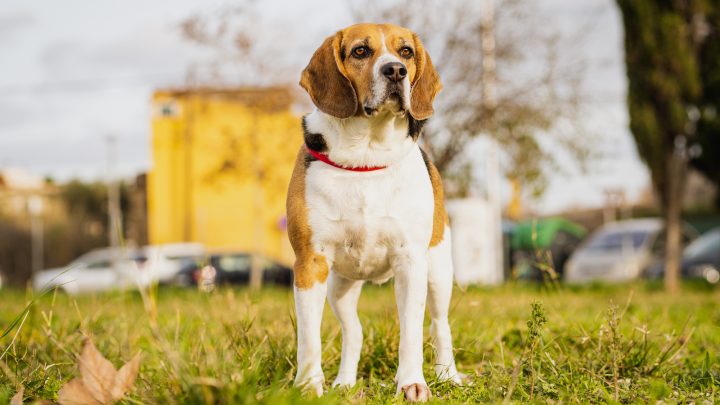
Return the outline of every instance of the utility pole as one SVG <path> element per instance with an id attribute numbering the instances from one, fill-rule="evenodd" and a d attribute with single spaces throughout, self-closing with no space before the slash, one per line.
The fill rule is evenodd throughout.
<path id="1" fill-rule="evenodd" d="M 118 271 L 117 265 L 119 253 L 120 239 L 122 232 L 122 216 L 120 204 L 120 195 L 118 182 L 115 177 L 116 151 L 116 139 L 113 135 L 106 137 L 107 147 L 107 178 L 108 200 L 108 239 L 111 249 L 112 268 L 116 271 Z"/>
<path id="2" fill-rule="evenodd" d="M 482 96 L 483 106 L 492 117 L 497 107 L 496 92 L 496 70 L 495 47 L 495 21 L 494 0 L 482 0 L 481 40 L 482 60 Z"/>
<path id="3" fill-rule="evenodd" d="M 43 204 L 42 197 L 38 195 L 31 195 L 28 199 L 27 204 L 31 222 L 31 265 L 32 277 L 42 270 L 44 265 L 44 255 L 43 220 L 42 216 L 43 210 Z"/>
<path id="4" fill-rule="evenodd" d="M 494 255 L 494 274 L 501 281 L 504 273 L 502 226 L 502 211 L 500 197 L 500 181 L 499 152 L 494 125 L 494 117 L 497 106 L 496 91 L 495 26 L 495 19 L 494 0 L 483 0 L 481 4 L 482 8 L 481 42 L 482 56 L 482 95 L 484 114 L 488 114 L 490 150 L 487 162 L 487 177 L 486 181 L 488 200 L 491 210 L 491 227 Z"/>

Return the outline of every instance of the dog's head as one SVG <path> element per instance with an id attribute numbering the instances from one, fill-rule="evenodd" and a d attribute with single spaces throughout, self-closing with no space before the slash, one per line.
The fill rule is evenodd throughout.
<path id="1" fill-rule="evenodd" d="M 353 116 L 373 116 L 383 109 L 398 114 L 409 113 L 415 120 L 425 120 L 433 114 L 433 99 L 442 86 L 430 58 L 418 36 L 408 29 L 388 24 L 358 24 L 346 28 L 327 38 L 314 54 L 309 64 L 302 73 L 300 84 L 309 94 L 315 104 L 321 111 L 339 118 L 347 118 Z"/>

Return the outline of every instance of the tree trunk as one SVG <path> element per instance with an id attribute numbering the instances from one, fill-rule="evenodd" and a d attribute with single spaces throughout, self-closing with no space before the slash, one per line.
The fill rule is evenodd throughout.
<path id="1" fill-rule="evenodd" d="M 665 289 L 671 293 L 677 293 L 679 290 L 680 266 L 682 250 L 681 241 L 681 219 L 683 188 L 686 162 L 680 154 L 676 152 L 671 152 L 668 158 L 668 182 L 665 211 L 666 238 L 665 249 L 665 274 L 664 279 Z"/>

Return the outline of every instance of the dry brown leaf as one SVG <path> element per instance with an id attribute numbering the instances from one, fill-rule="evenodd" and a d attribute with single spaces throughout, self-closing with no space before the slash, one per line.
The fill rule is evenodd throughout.
<path id="1" fill-rule="evenodd" d="M 78 361 L 80 376 L 67 383 L 59 392 L 59 402 L 63 405 L 98 405 L 111 404 L 123 398 L 126 392 L 131 389 L 138 374 L 140 358 L 138 354 L 117 372 L 114 367 L 97 349 L 90 339 L 86 339 L 83 349 Z"/>
<path id="2" fill-rule="evenodd" d="M 85 387 L 98 402 L 103 404 L 110 403 L 112 397 L 111 392 L 115 384 L 115 380 L 117 372 L 111 362 L 104 358 L 89 338 L 87 338 L 78 362 L 82 381 Z"/>
<path id="3" fill-rule="evenodd" d="M 81 378 L 76 378 L 65 384 L 58 394 L 58 402 L 62 405 L 97 405 L 102 403 L 96 400 L 85 386 Z"/>
<path id="4" fill-rule="evenodd" d="M 23 405 L 24 390 L 24 386 L 20 386 L 18 389 L 17 393 L 11 398 L 10 405 Z"/>
<path id="5" fill-rule="evenodd" d="M 123 398 L 126 392 L 130 390 L 132 387 L 139 370 L 140 360 L 140 356 L 138 352 L 133 358 L 133 359 L 120 368 L 117 373 L 114 385 L 111 391 L 111 397 L 113 401 L 117 401 Z"/>

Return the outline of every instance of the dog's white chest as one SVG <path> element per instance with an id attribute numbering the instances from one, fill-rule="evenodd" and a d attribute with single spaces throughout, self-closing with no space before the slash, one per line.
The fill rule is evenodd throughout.
<path id="1" fill-rule="evenodd" d="M 331 261 L 332 270 L 348 278 L 381 281 L 391 277 L 393 260 L 403 257 L 412 249 L 427 249 L 431 234 L 434 203 L 431 184 L 418 148 L 392 167 L 375 172 L 361 173 L 334 168 L 322 162 L 315 162 L 308 168 L 306 180 L 306 196 L 309 224 L 313 232 L 312 240 L 314 247 Z"/>

